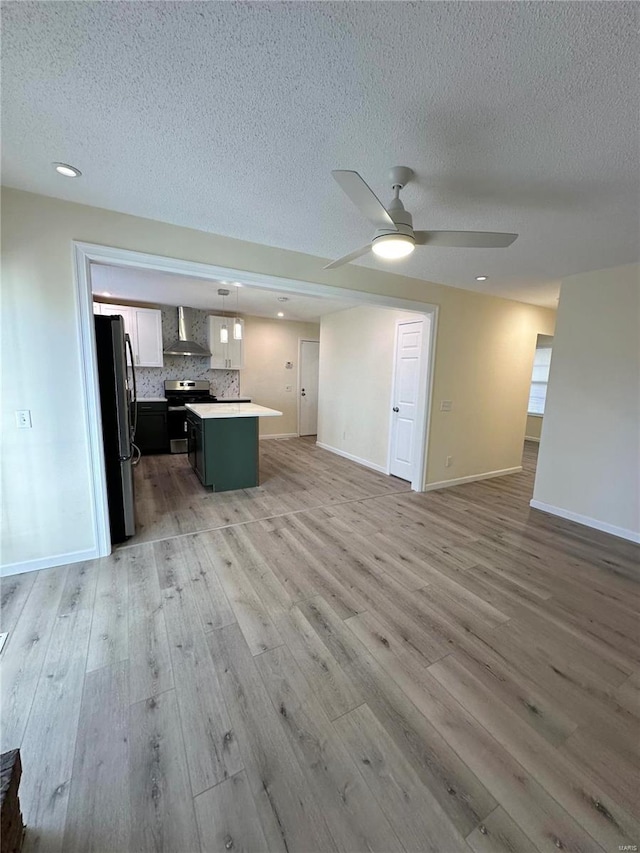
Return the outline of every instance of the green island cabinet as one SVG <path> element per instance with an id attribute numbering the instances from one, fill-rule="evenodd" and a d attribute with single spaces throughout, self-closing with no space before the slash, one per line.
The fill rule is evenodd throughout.
<path id="1" fill-rule="evenodd" d="M 201 416 L 187 408 L 188 458 L 191 466 L 203 485 L 211 488 L 216 492 L 250 488 L 259 486 L 259 417 L 262 413 L 251 416 Z M 282 413 L 250 404 L 242 404 L 257 410 L 263 409 L 265 415 L 274 416 Z M 216 408 L 215 404 L 197 405 L 198 412 Z M 227 412 L 232 408 L 226 405 Z"/>

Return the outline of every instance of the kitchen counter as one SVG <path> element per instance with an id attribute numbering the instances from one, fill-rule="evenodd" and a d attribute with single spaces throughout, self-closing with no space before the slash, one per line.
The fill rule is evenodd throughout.
<path id="1" fill-rule="evenodd" d="M 186 404 L 186 415 L 189 463 L 203 485 L 217 492 L 253 488 L 259 486 L 259 418 L 281 416 L 281 412 L 252 403 L 208 403 L 204 404 Z"/>
<path id="2" fill-rule="evenodd" d="M 252 403 L 224 403 L 195 404 L 186 404 L 186 409 L 191 412 L 199 418 L 206 419 L 231 418 L 250 418 L 282 416 L 282 412 Z"/>

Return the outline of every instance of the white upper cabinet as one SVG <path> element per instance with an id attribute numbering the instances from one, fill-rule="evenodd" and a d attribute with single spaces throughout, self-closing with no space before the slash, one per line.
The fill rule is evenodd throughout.
<path id="1" fill-rule="evenodd" d="M 209 315 L 209 347 L 212 354 L 209 366 L 213 369 L 242 369 L 244 365 L 243 360 L 243 339 L 237 340 L 233 338 L 234 326 L 234 318 Z M 226 323 L 228 343 L 221 343 L 221 330 Z M 242 335 L 244 338 L 244 320 L 239 320 L 242 330 Z"/>
<path id="2" fill-rule="evenodd" d="M 132 312 L 135 320 L 135 340 L 134 351 L 137 366 L 154 367 L 163 367 L 163 347 L 161 311 L 157 309 L 133 308 Z"/>
<path id="3" fill-rule="evenodd" d="M 94 313 L 100 313 L 104 315 L 121 315 L 124 319 L 125 330 L 131 340 L 135 366 L 142 367 L 163 367 L 162 315 L 160 310 L 130 306 L 125 306 L 94 302 Z M 130 363 L 129 354 L 126 360 Z"/>

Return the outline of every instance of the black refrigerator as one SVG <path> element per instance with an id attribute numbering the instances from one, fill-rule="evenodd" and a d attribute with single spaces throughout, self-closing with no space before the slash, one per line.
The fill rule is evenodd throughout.
<path id="1" fill-rule="evenodd" d="M 118 315 L 106 316 L 94 315 L 96 341 L 106 479 L 111 537 L 112 544 L 124 541 L 135 533 L 133 462 L 138 452 L 134 444 L 136 413 L 134 359 L 130 357 L 131 365 L 127 365 L 127 347 L 131 355 L 131 343 L 125 332 L 123 316 Z"/>

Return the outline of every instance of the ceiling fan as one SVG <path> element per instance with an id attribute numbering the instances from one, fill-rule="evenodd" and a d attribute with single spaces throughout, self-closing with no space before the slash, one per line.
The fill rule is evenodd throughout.
<path id="1" fill-rule="evenodd" d="M 324 269 L 333 269 L 358 258 L 371 250 L 379 257 L 390 260 L 404 257 L 412 253 L 416 245 L 462 248 L 506 248 L 514 242 L 518 235 L 511 233 L 464 231 L 414 231 L 411 213 L 406 211 L 399 196 L 400 192 L 413 176 L 413 171 L 409 167 L 397 166 L 392 168 L 389 175 L 394 196 L 388 208 L 384 206 L 356 170 L 333 170 L 332 175 L 342 189 L 365 217 L 376 226 L 376 233 L 369 244 L 325 266 Z"/>

